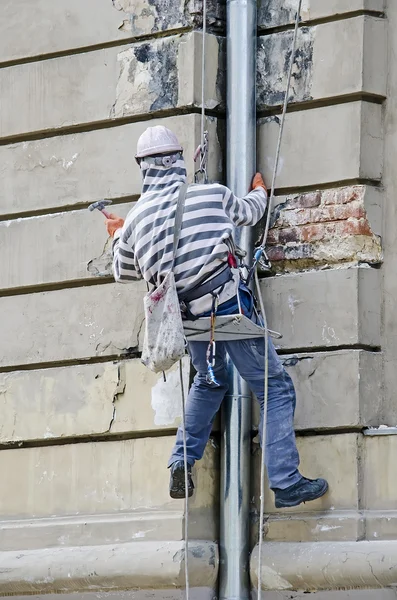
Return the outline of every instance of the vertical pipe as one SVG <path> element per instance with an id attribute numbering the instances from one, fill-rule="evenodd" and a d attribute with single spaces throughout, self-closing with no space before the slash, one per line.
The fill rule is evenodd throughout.
<path id="1" fill-rule="evenodd" d="M 223 404 L 223 433 L 221 453 L 221 507 L 220 530 L 220 600 L 250 600 L 249 569 L 249 515 L 251 424 L 251 394 L 245 382 L 241 379 L 229 360 L 228 364 L 229 382 L 229 392 Z M 227 185 L 240 197 L 247 193 L 256 165 L 256 32 L 257 2 L 253 0 L 227 0 Z M 253 251 L 252 233 L 248 227 L 235 231 L 237 243 L 252 257 Z"/>

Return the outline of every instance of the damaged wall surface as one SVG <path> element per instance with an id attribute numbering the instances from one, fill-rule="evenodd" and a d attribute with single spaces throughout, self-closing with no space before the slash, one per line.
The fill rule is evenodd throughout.
<path id="1" fill-rule="evenodd" d="M 87 600 L 103 590 L 122 600 L 154 595 L 171 600 L 184 597 L 183 502 L 169 500 L 166 463 L 181 416 L 179 374 L 172 369 L 164 380 L 141 366 L 144 284 L 117 285 L 112 281 L 110 246 L 100 214 L 86 210 L 91 203 L 104 198 L 114 201 L 114 212 L 124 217 L 138 199 L 142 180 L 133 158 L 137 139 L 148 125 L 163 124 L 174 130 L 184 147 L 189 180 L 194 176 L 193 154 L 200 140 L 202 0 L 162 0 L 6 0 L 0 25 L 0 74 L 1 100 L 0 141 L 0 308 L 4 316 L 0 346 L 0 466 L 8 481 L 0 492 L 0 595 L 78 593 Z M 304 475 L 329 479 L 330 493 L 319 501 L 293 509 L 275 510 L 272 491 L 267 490 L 262 584 L 265 600 L 288 600 L 312 591 L 319 600 L 390 599 L 395 591 L 381 588 L 395 583 L 394 560 L 397 551 L 396 488 L 393 459 L 397 436 L 364 436 L 366 428 L 397 424 L 394 391 L 396 387 L 395 250 L 395 70 L 396 40 L 386 32 L 397 22 L 397 7 L 381 0 L 304 0 L 268 244 L 272 273 L 261 282 L 270 327 L 284 334 L 277 348 L 298 392 L 296 427 Z M 296 0 L 258 0 L 257 108 L 258 167 L 270 183 L 286 85 Z M 194 598 L 211 599 L 217 594 L 218 563 L 219 448 L 216 427 L 203 459 L 195 468 L 196 492 L 191 503 L 189 557 Z M 208 0 L 205 91 L 209 140 L 209 178 L 223 182 L 225 123 L 225 1 Z M 251 555 L 251 584 L 256 585 L 260 454 L 256 436 L 258 414 L 253 421 Z M 184 361 L 185 389 L 191 379 L 189 360 Z M 372 588 L 365 591 L 335 591 L 350 586 Z"/>

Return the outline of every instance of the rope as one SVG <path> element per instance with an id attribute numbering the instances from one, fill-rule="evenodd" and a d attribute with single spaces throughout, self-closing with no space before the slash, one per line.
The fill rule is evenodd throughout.
<path id="1" fill-rule="evenodd" d="M 206 68 L 206 41 L 207 19 L 207 0 L 203 0 L 203 13 L 202 48 L 201 81 L 201 126 L 200 143 L 194 155 L 194 161 L 195 163 L 200 156 L 200 164 L 198 169 L 195 173 L 195 183 L 208 183 L 207 165 L 208 151 L 208 131 L 205 131 L 205 90 Z"/>
<path id="2" fill-rule="evenodd" d="M 255 282 L 265 331 L 264 335 L 265 351 L 264 386 L 264 396 L 263 417 L 261 437 L 262 446 L 260 484 L 260 503 L 259 526 L 258 563 L 258 579 L 257 600 L 261 600 L 262 584 L 262 555 L 264 520 L 265 467 L 267 428 L 268 388 L 269 348 L 269 335 L 265 310 L 258 277 L 257 269 L 255 267 L 254 272 Z M 282 138 L 289 99 L 289 94 L 293 67 L 295 58 L 297 37 L 300 19 L 302 0 L 299 0 L 295 21 L 295 25 L 288 76 L 277 146 L 272 180 L 270 197 L 268 205 L 265 229 L 261 239 L 260 248 L 264 250 L 270 225 L 271 209 L 274 197 Z M 254 258 L 257 264 L 257 252 Z"/>
<path id="3" fill-rule="evenodd" d="M 280 155 L 281 145 L 287 109 L 289 101 L 289 94 L 292 74 L 295 58 L 297 39 L 301 10 L 302 0 L 298 0 L 298 6 L 295 21 L 294 35 L 292 43 L 291 56 L 286 89 L 283 107 L 283 110 L 280 123 L 280 127 L 275 157 L 275 161 L 272 178 L 270 198 L 269 201 L 265 229 L 262 236 L 260 246 L 263 247 L 266 242 L 270 225 L 271 210 L 274 198 L 275 189 Z"/>
<path id="4" fill-rule="evenodd" d="M 204 149 L 205 138 L 204 140 L 205 120 L 205 87 L 206 65 L 205 54 L 206 56 L 206 38 L 207 16 L 207 1 L 203 0 L 203 27 L 202 52 L 202 56 L 201 89 L 201 144 Z"/>
<path id="5" fill-rule="evenodd" d="M 185 396 L 183 378 L 183 364 L 181 359 L 179 362 L 179 368 L 181 391 L 182 413 L 183 442 L 184 462 L 185 488 L 185 515 L 184 530 L 185 552 L 185 588 L 186 600 L 189 600 L 190 585 L 189 584 L 189 563 L 188 559 L 189 543 L 189 516 L 188 493 L 188 471 L 187 454 L 186 431 L 185 406 Z"/>

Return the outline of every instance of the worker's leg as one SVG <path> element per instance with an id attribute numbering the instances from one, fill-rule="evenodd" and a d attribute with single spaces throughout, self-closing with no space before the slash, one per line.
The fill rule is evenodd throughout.
<path id="1" fill-rule="evenodd" d="M 186 424 L 187 458 L 190 465 L 202 458 L 206 444 L 210 435 L 213 421 L 227 390 L 225 363 L 225 351 L 223 343 L 217 343 L 215 365 L 214 369 L 216 380 L 220 384 L 218 388 L 207 382 L 207 369 L 206 354 L 208 346 L 208 342 L 190 342 L 189 347 L 192 363 L 197 372 L 189 392 L 186 405 Z M 176 442 L 167 466 L 170 466 L 177 461 L 183 460 L 183 429 L 179 426 Z"/>
<path id="2" fill-rule="evenodd" d="M 269 339 L 268 395 L 266 457 L 266 464 L 271 488 L 285 489 L 297 483 L 301 478 L 298 468 L 299 464 L 299 456 L 296 446 L 293 423 L 296 400 L 294 387 L 291 379 L 285 370 L 275 350 L 271 339 Z M 265 347 L 263 338 L 235 341 L 225 343 L 227 351 L 240 374 L 247 382 L 258 400 L 261 408 L 261 416 L 260 431 L 262 431 L 264 396 L 264 374 L 265 362 L 264 351 Z"/>

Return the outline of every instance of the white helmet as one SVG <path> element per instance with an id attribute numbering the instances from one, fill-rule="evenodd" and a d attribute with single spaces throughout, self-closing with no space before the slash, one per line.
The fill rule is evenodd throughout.
<path id="1" fill-rule="evenodd" d="M 137 144 L 137 152 L 135 158 L 142 158 L 153 155 L 180 152 L 183 150 L 175 134 L 167 128 L 163 126 L 148 127 L 140 137 Z"/>

